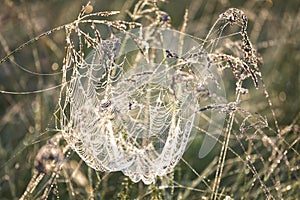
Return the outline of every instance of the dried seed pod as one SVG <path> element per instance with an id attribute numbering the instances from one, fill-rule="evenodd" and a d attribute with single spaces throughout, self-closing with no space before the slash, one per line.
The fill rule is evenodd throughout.
<path id="1" fill-rule="evenodd" d="M 38 172 L 39 173 L 45 173 L 45 174 L 50 172 L 56 167 L 57 163 L 59 163 L 63 162 L 64 158 L 64 156 L 60 147 L 56 144 L 55 144 L 51 141 L 48 142 L 48 143 L 41 148 L 36 156 L 34 163 L 35 168 Z"/>

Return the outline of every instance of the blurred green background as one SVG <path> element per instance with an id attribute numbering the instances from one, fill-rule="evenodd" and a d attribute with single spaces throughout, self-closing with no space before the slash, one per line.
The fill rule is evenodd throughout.
<path id="1" fill-rule="evenodd" d="M 288 131 L 283 135 L 284 139 L 283 144 L 274 142 L 274 147 L 279 149 L 277 153 L 288 149 L 286 156 L 281 159 L 284 164 L 278 166 L 279 173 L 272 182 L 276 182 L 276 177 L 285 188 L 291 185 L 292 189 L 282 192 L 282 198 L 289 199 L 298 199 L 300 194 L 298 190 L 300 174 L 299 138 L 300 86 L 300 38 L 300 1 L 260 0 L 243 1 L 239 0 L 185 0 L 170 0 L 166 3 L 158 2 L 159 7 L 170 15 L 172 26 L 180 31 L 185 10 L 189 9 L 188 18 L 187 33 L 197 37 L 203 38 L 220 14 L 229 8 L 234 7 L 243 10 L 249 19 L 248 33 L 253 44 L 263 59 L 263 65 L 261 69 L 263 79 L 270 96 L 280 129 Z M 40 93 L 12 95 L 0 93 L 0 199 L 16 199 L 22 195 L 33 174 L 34 159 L 38 151 L 55 132 L 47 129 L 55 127 L 55 120 L 52 113 L 56 110 L 59 88 Z M 88 1 L 58 0 L 20 0 L 16 1 L 2 0 L 0 8 L 0 58 L 30 39 L 48 30 L 73 21 L 77 16 L 81 8 Z M 64 55 L 65 37 L 64 30 L 51 33 L 26 46 L 20 51 L 14 54 L 9 61 L 0 64 L 0 90 L 11 91 L 31 91 L 43 89 L 59 85 L 61 78 L 60 71 Z M 167 191 L 170 196 L 161 193 L 160 189 L 153 187 L 145 187 L 140 184 L 133 184 L 125 179 L 120 173 L 113 173 L 106 181 L 102 182 L 95 193 L 95 199 L 122 198 L 122 193 L 126 197 L 137 197 L 140 191 L 150 191 L 163 198 L 178 199 L 180 192 Z M 130 20 L 127 14 L 128 10 L 132 10 L 137 1 L 131 0 L 98 0 L 92 2 L 95 11 L 120 10 L 121 14 L 109 18 L 113 19 Z M 185 185 L 182 190 L 189 191 L 187 187 L 197 188 L 189 198 L 198 199 L 207 195 L 205 184 L 201 186 L 196 184 L 197 177 L 181 162 L 174 176 L 180 177 L 180 184 Z M 206 158 L 201 160 L 197 158 L 198 147 L 193 144 L 184 157 L 195 170 L 200 174 L 212 165 L 216 165 L 216 158 L 218 150 Z M 251 110 L 258 112 L 271 118 L 271 111 L 265 96 L 261 91 L 254 91 L 248 100 Z M 253 176 L 242 180 L 240 186 L 247 188 L 244 197 L 241 189 L 227 189 L 224 193 L 238 198 L 251 199 L 256 190 L 260 190 L 258 186 L 249 189 L 245 185 L 245 180 L 255 181 Z M 96 175 L 82 163 L 73 152 L 69 159 L 76 161 L 76 166 L 82 167 L 82 172 L 92 187 L 96 189 L 97 181 Z M 267 157 L 275 158 L 264 152 L 263 144 L 255 146 L 264 160 L 265 166 L 256 165 L 258 170 L 272 166 L 272 162 Z M 81 189 L 80 181 L 74 182 L 74 191 L 79 191 L 78 199 L 85 199 L 88 190 L 86 185 Z M 227 175 L 224 179 L 224 185 L 233 185 L 235 179 L 230 177 L 230 173 L 235 170 L 239 170 L 240 164 L 228 169 Z M 50 178 L 48 177 L 36 191 L 33 199 L 46 188 Z M 58 186 L 58 190 L 62 200 L 71 196 L 60 189 L 69 186 Z M 26 70 L 44 74 L 53 74 L 42 76 L 26 72 Z M 66 176 L 62 175 L 61 181 L 67 183 Z M 56 195 L 52 192 L 48 197 L 55 199 Z M 274 185 L 266 183 L 272 192 Z M 255 197 L 263 199 L 263 192 Z M 274 121 L 271 120 L 269 126 L 274 128 Z M 102 172 L 99 176 L 108 176 Z M 146 200 L 151 197 L 144 194 Z M 70 166 L 69 170 L 75 169 Z"/>

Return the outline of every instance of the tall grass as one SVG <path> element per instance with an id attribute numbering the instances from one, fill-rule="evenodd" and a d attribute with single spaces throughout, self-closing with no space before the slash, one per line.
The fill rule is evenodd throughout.
<path id="1" fill-rule="evenodd" d="M 0 169 L 0 195 L 1 199 L 85 199 L 229 199 L 296 199 L 299 195 L 299 178 L 300 174 L 299 151 L 299 124 L 300 120 L 299 87 L 300 83 L 299 68 L 299 39 L 300 7 L 298 2 L 269 1 L 209 1 L 161 2 L 145 4 L 130 0 L 126 1 L 104 1 L 94 2 L 85 10 L 88 14 L 93 7 L 93 12 L 111 10 L 121 11 L 118 15 L 106 17 L 99 16 L 91 17 L 91 20 L 102 19 L 141 23 L 146 25 L 164 22 L 177 29 L 201 39 L 205 39 L 221 13 L 232 7 L 240 8 L 248 19 L 248 27 L 243 32 L 243 21 L 234 22 L 230 25 L 217 24 L 207 39 L 220 39 L 214 49 L 209 43 L 204 49 L 211 54 L 211 58 L 222 70 L 222 79 L 225 85 L 228 103 L 204 108 L 199 112 L 208 117 L 211 110 L 218 110 L 228 113 L 223 131 L 219 138 L 213 133 L 207 132 L 204 126 L 194 126 L 196 136 L 172 173 L 156 179 L 154 184 L 147 186 L 141 182 L 134 183 L 120 172 L 113 173 L 97 171 L 87 166 L 73 150 L 61 135 L 61 128 L 57 122 L 59 110 L 58 103 L 62 83 L 63 69 L 68 53 L 68 26 L 59 26 L 65 24 L 73 25 L 81 9 L 83 2 L 65 1 L 26 1 L 16 2 L 7 0 L 2 4 L 0 18 L 0 58 L 10 55 L 0 66 Z M 239 75 L 241 68 L 235 70 L 232 65 L 239 66 L 240 60 L 247 62 L 247 56 L 243 42 L 251 41 L 252 50 L 256 49 L 252 56 L 258 59 L 252 69 L 254 73 L 258 72 L 262 75 L 242 80 Z M 218 142 L 208 155 L 199 160 L 198 153 L 206 135 Z M 78 38 L 75 33 L 75 37 L 69 36 L 70 40 L 77 44 Z M 249 91 L 243 94 L 239 84 Z M 92 25 L 88 24 L 81 27 L 86 30 Z M 18 49 L 19 45 L 27 41 L 31 41 Z M 168 18 L 164 20 L 159 17 L 168 14 Z M 69 48 L 80 52 L 79 47 Z M 227 55 L 233 55 L 233 59 Z M 255 90 L 256 81 L 258 85 Z"/>

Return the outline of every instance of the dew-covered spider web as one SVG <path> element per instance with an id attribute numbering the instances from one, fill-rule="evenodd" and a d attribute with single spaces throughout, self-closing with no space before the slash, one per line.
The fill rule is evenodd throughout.
<path id="1" fill-rule="evenodd" d="M 62 133 L 69 144 L 89 166 L 97 170 L 114 171 L 121 171 L 135 182 L 142 180 L 146 185 L 155 182 L 156 176 L 162 176 L 170 173 L 181 158 L 185 150 L 195 123 L 195 118 L 200 107 L 206 101 L 200 102 L 200 98 L 204 91 L 214 98 L 212 103 L 219 103 L 225 99 L 220 77 L 212 72 L 216 67 L 209 59 L 208 53 L 204 51 L 200 44 L 189 36 L 173 30 L 168 29 L 149 27 L 151 28 L 137 28 L 119 35 L 113 34 L 111 38 L 102 40 L 94 47 L 85 60 L 79 57 L 77 63 L 66 68 L 73 67 L 73 71 L 69 81 L 61 96 L 62 100 L 61 105 L 63 115 L 61 119 Z M 218 116 L 221 129 L 226 114 L 213 114 Z"/>
<path id="2" fill-rule="evenodd" d="M 274 56 L 272 49 L 277 40 L 270 36 L 261 29 L 261 36 L 257 33 L 273 14 L 261 5 L 261 13 L 254 15 L 259 3 L 245 3 L 241 9 L 225 9 L 226 5 L 216 14 L 209 5 L 223 4 L 214 2 L 203 4 L 203 16 L 198 19 L 202 4 L 197 1 L 191 2 L 184 14 L 180 29 L 172 25 L 179 23 L 171 10 L 159 8 L 164 5 L 159 1 L 127 1 L 119 11 L 97 12 L 96 5 L 89 3 L 83 7 L 75 20 L 46 32 L 42 25 L 46 19 L 41 17 L 43 12 L 31 18 L 37 10 L 31 10 L 22 3 L 18 5 L 7 0 L 6 6 L 15 5 L 17 19 L 25 22 L 24 27 L 20 24 L 20 30 L 29 30 L 23 45 L 9 33 L 0 31 L 1 58 L 0 91 L 1 98 L 0 143 L 0 197 L 7 199 L 17 198 L 24 199 L 245 199 L 294 199 L 299 193 L 299 107 L 286 99 L 298 92 L 290 93 L 279 84 L 273 82 L 279 80 L 279 68 L 274 63 L 274 70 L 267 71 L 270 62 L 280 58 L 280 52 Z M 294 109 L 287 114 L 278 106 L 287 100 Z M 296 82 L 297 76 L 290 66 L 290 75 Z M 8 30 L 11 23 L 4 23 L 4 30 Z M 43 8 L 42 4 L 36 4 L 34 8 Z M 293 25 L 287 35 L 293 35 Z M 295 40 L 284 42 L 296 45 Z M 286 81 L 286 85 L 293 88 L 290 81 Z M 275 40 L 265 42 L 269 37 Z M 278 90 L 278 97 L 273 97 Z"/>

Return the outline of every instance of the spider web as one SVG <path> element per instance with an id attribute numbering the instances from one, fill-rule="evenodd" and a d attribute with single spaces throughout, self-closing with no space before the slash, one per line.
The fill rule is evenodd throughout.
<path id="1" fill-rule="evenodd" d="M 68 143 L 91 168 L 103 171 L 121 171 L 135 182 L 142 180 L 146 185 L 155 182 L 156 176 L 163 176 L 171 172 L 182 156 L 187 146 L 199 107 L 199 88 L 206 90 L 216 99 L 220 98 L 215 91 L 220 85 L 210 71 L 216 66 L 208 62 L 208 54 L 201 50 L 193 54 L 193 50 L 199 48 L 199 44 L 188 36 L 170 29 L 151 28 L 138 28 L 124 34 L 112 35 L 110 39 L 102 40 L 89 54 L 85 60 L 79 56 L 78 62 L 65 68 L 73 68 L 72 77 L 60 99 L 64 99 L 60 107 L 71 109 L 67 112 L 62 110 L 61 124 L 62 132 Z M 180 60 L 172 58 L 179 55 L 178 49 L 182 49 L 183 55 Z M 218 115 L 223 117 L 223 122 L 226 115 Z M 177 43 L 182 40 L 182 44 Z"/>

